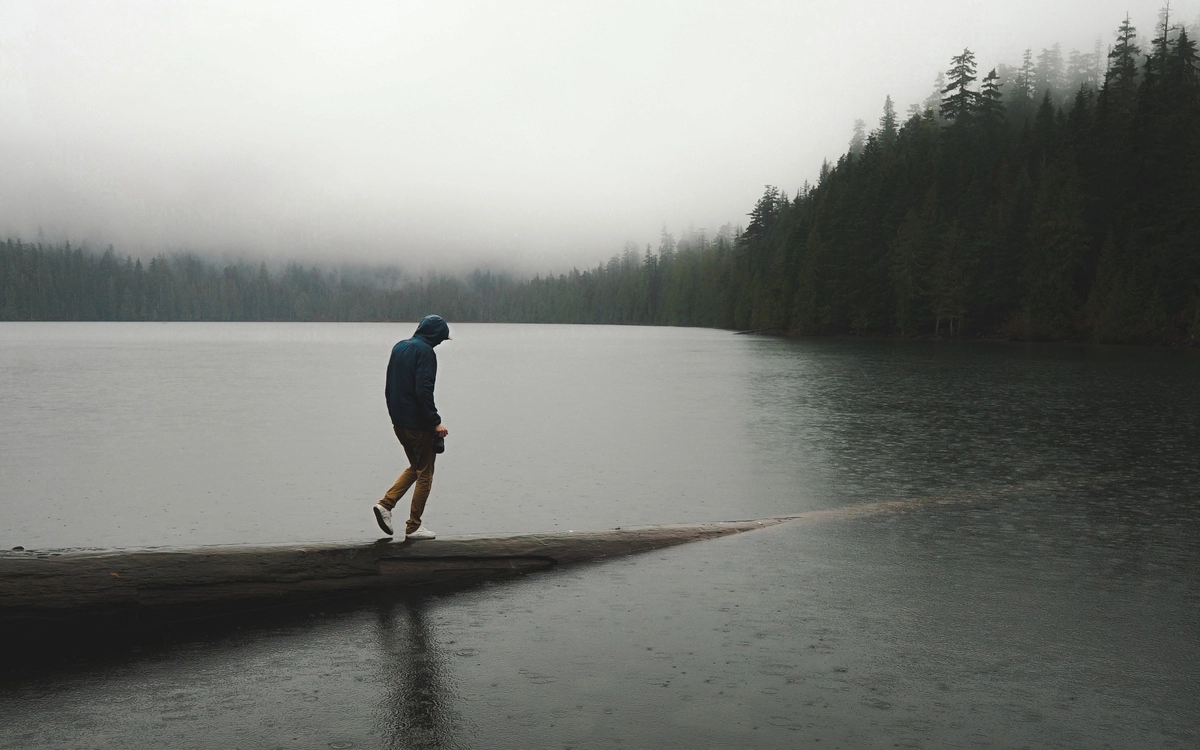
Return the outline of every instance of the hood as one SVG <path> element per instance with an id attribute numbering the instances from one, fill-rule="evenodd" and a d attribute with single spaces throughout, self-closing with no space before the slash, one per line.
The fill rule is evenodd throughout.
<path id="1" fill-rule="evenodd" d="M 431 346 L 436 346 L 442 342 L 450 338 L 450 333 L 448 325 L 443 318 L 437 315 L 429 315 L 422 319 L 415 332 L 413 337 L 421 337 Z"/>

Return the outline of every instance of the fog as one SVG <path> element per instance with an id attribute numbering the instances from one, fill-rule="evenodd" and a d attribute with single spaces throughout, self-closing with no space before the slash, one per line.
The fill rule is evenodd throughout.
<path id="1" fill-rule="evenodd" d="M 657 244 L 659 231 L 740 224 L 767 182 L 791 192 L 846 150 L 855 118 L 874 126 L 889 93 L 901 113 L 930 94 L 934 77 L 963 46 L 976 51 L 981 75 L 1000 62 L 1017 64 L 1025 47 L 1091 50 L 1098 38 L 1106 48 L 1128 10 L 1144 47 L 1152 35 L 1159 5 L 1097 0 L 974 2 L 935 0 L 920 2 L 463 2 L 60 2 L 0 2 L 0 236 L 106 245 L 137 255 L 184 250 L 228 256 L 453 268 L 474 265 L 560 271 L 601 262 L 629 241 Z M 1174 18 L 1195 20 L 1200 0 L 1174 3 Z"/>

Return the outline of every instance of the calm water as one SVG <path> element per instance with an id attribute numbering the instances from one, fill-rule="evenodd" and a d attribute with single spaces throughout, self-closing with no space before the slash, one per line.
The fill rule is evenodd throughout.
<path id="1" fill-rule="evenodd" d="M 93 658 L 0 682 L 0 747 L 849 747 L 1196 747 L 1200 740 L 1200 361 L 1195 351 L 829 340 L 787 341 L 700 330 L 587 327 L 457 325 L 439 352 L 438 402 L 451 433 L 425 520 L 442 534 L 747 518 L 904 499 L 903 511 L 798 524 L 439 597 L 374 601 Z M 403 465 L 382 404 L 383 371 L 390 346 L 412 326 L 249 324 L 0 324 L 0 545 L 30 548 L 376 538 L 369 509 Z"/>

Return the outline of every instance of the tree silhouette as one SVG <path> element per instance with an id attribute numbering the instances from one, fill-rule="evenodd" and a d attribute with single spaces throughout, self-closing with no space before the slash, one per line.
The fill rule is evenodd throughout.
<path id="1" fill-rule="evenodd" d="M 976 79 L 976 67 L 974 54 L 968 49 L 964 49 L 963 53 L 952 58 L 951 67 L 946 73 L 949 80 L 942 92 L 940 111 L 943 118 L 954 123 L 969 120 L 974 113 L 978 94 L 969 88 Z"/>

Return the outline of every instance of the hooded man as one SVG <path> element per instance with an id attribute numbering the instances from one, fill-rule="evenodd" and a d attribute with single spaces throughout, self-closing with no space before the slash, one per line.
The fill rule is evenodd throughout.
<path id="1" fill-rule="evenodd" d="M 434 396 L 437 362 L 434 347 L 451 338 L 447 323 L 438 315 L 430 315 L 421 320 L 412 338 L 398 342 L 393 348 L 387 369 L 385 393 L 389 413 L 395 432 L 410 464 L 373 509 L 378 525 L 386 534 L 393 534 L 391 511 L 409 488 L 415 484 L 405 536 L 411 540 L 434 539 L 436 534 L 422 524 L 422 516 L 431 488 L 436 453 L 440 452 L 438 443 L 448 434 L 435 405 Z"/>

